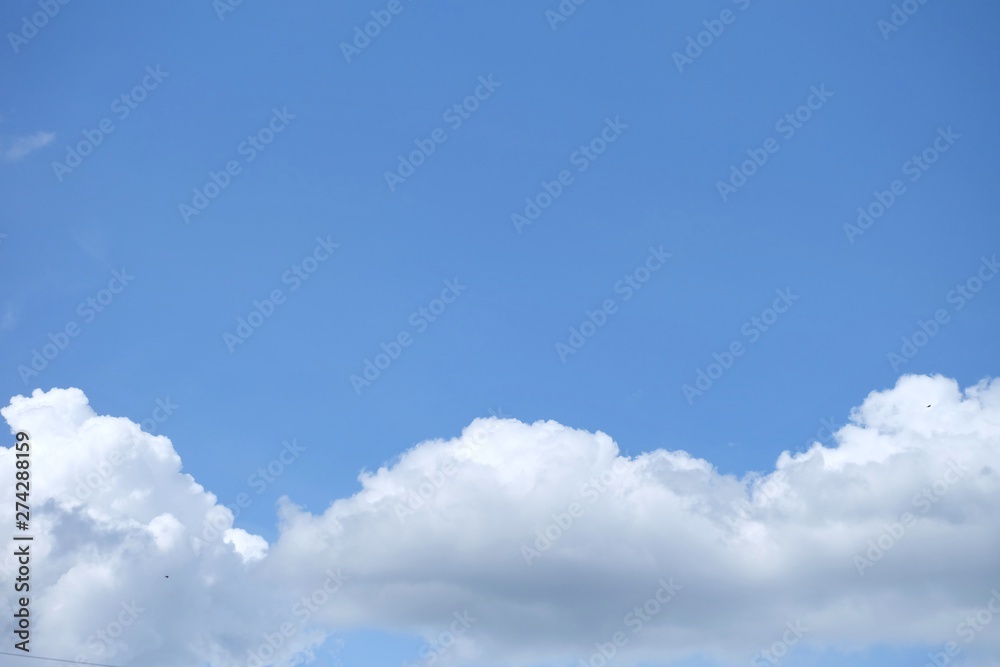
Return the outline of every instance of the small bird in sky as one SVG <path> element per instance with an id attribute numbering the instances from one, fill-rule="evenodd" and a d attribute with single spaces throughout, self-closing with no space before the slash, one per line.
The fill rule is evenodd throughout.
<path id="1" fill-rule="evenodd" d="M 932 406 L 929 404 L 925 407 L 929 408 Z"/>

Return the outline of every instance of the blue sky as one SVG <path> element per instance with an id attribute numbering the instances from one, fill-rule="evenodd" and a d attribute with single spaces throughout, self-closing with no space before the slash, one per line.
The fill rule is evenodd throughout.
<path id="1" fill-rule="evenodd" d="M 836 4 L 739 2 L 583 4 L 553 28 L 545 14 L 559 3 L 468 4 L 401 1 L 389 24 L 348 60 L 341 45 L 388 3 L 242 4 L 223 14 L 206 0 L 158 5 L 68 3 L 27 41 L 3 46 L 0 115 L 0 341 L 0 381 L 5 397 L 53 387 L 80 387 L 98 413 L 147 420 L 166 399 L 177 406 L 155 432 L 169 436 L 187 471 L 226 504 L 249 488 L 248 477 L 293 438 L 307 449 L 236 518 L 239 528 L 275 540 L 275 503 L 282 494 L 313 514 L 358 491 L 360 470 L 374 471 L 422 440 L 457 437 L 472 419 L 493 414 L 608 433 L 630 456 L 659 448 L 688 451 L 732 475 L 771 470 L 782 450 L 803 451 L 816 439 L 833 442 L 822 420 L 841 426 L 869 392 L 892 387 L 902 373 L 941 373 L 965 387 L 997 372 L 1000 287 L 990 263 L 1000 247 L 995 215 L 998 6 L 987 2 L 927 2 L 894 31 L 884 29 L 894 5 L 850 0 Z M 342 664 L 397 664 L 414 659 L 421 640 L 368 631 L 343 637 Z M 228 346 L 223 336 L 280 288 L 282 301 L 245 342 Z M 360 392 L 350 380 L 402 333 L 410 344 Z M 911 359 L 894 366 L 889 356 L 939 311 L 943 322 Z M 736 342 L 743 351 L 700 396 L 683 390 Z M 72 322 L 80 332 L 41 369 L 18 370 Z M 610 300 L 613 306 L 583 345 L 561 358 L 557 347 Z M 429 140 L 435 151 L 391 190 L 385 174 Z M 534 221 L 520 227 L 511 219 L 561 177 L 561 191 Z M 899 191 L 874 225 L 853 235 L 844 229 L 893 188 Z M 4 33 L 19 31 L 38 3 L 17 1 L 0 10 Z M 228 165 L 227 185 L 196 215 L 182 211 Z M 678 71 L 677 60 L 707 22 L 723 31 Z M 916 664 L 926 647 L 875 652 L 870 665 Z M 719 194 L 733 167 L 767 153 L 735 192 Z M 90 135 L 100 144 L 69 172 L 56 165 Z M 110 287 L 119 290 L 99 314 L 79 305 Z M 801 664 L 838 664 L 838 653 L 801 653 Z M 322 258 L 305 280 L 291 277 L 307 257 Z M 472 96 L 466 119 L 447 114 Z M 936 160 L 924 169 L 911 160 L 927 151 Z M 644 274 L 657 249 L 670 255 Z M 114 270 L 135 276 L 120 289 Z M 595 140 L 599 156 L 577 152 Z"/>

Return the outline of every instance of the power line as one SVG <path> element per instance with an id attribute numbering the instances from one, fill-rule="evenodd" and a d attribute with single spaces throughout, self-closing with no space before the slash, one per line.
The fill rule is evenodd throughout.
<path id="1" fill-rule="evenodd" d="M 101 663 L 86 662 L 62 659 L 28 655 L 26 654 L 18 654 L 0 651 L 0 655 L 6 655 L 24 658 L 61 662 L 82 665 L 90 665 L 98 667 L 121 667 L 116 665 L 109 665 Z"/>

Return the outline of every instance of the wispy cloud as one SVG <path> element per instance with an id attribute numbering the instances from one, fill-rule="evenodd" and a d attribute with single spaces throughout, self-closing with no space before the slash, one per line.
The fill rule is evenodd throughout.
<path id="1" fill-rule="evenodd" d="M 17 323 L 18 319 L 17 313 L 12 303 L 7 302 L 0 313 L 0 331 L 7 331 L 13 329 Z"/>
<path id="2" fill-rule="evenodd" d="M 31 135 L 16 137 L 13 140 L 3 151 L 4 158 L 9 161 L 16 161 L 26 156 L 32 152 L 49 144 L 55 140 L 55 133 L 51 132 L 40 131 Z"/>

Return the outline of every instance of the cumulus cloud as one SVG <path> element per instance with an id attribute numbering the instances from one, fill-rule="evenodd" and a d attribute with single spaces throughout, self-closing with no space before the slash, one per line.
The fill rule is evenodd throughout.
<path id="1" fill-rule="evenodd" d="M 526 424 L 513 419 L 476 419 L 458 438 L 422 442 L 379 470 L 359 476 L 360 490 L 315 516 L 284 497 L 279 505 L 279 536 L 273 544 L 233 526 L 233 513 L 182 469 L 169 439 L 144 433 L 132 421 L 96 415 L 79 389 L 57 390 L 15 398 L 1 412 L 13 430 L 27 430 L 34 444 L 35 480 L 32 490 L 37 549 L 35 639 L 65 653 L 152 667 L 199 662 L 231 667 L 285 624 L 291 629 L 272 661 L 284 666 L 296 651 L 314 649 L 329 632 L 361 626 L 421 634 L 431 642 L 422 653 L 426 665 L 471 661 L 521 665 L 588 660 L 601 644 L 624 662 L 677 660 L 697 655 L 739 665 L 787 642 L 817 647 L 860 648 L 877 643 L 962 646 L 963 658 L 1000 654 L 1000 626 L 961 625 L 986 607 L 1000 583 L 1000 383 L 986 380 L 963 391 L 947 377 L 903 376 L 893 389 L 871 393 L 835 436 L 836 445 L 780 455 L 773 470 L 737 479 L 682 451 L 657 450 L 625 458 L 611 437 L 549 422 Z M 87 639 L 133 602 L 144 610 L 101 656 L 87 649 Z M 12 502 L 0 504 L 0 526 L 13 525 Z M 12 470 L 12 450 L 0 448 L 0 470 Z M 206 540 L 206 521 L 220 537 Z"/>
<path id="2" fill-rule="evenodd" d="M 128 419 L 96 415 L 81 390 L 54 390 L 16 398 L 1 413 L 15 431 L 26 431 L 31 437 L 31 525 L 33 534 L 30 607 L 32 612 L 32 647 L 35 654 L 91 662 L 154 667 L 183 664 L 243 665 L 249 648 L 259 647 L 263 637 L 291 618 L 297 592 L 284 588 L 280 573 L 270 566 L 256 567 L 263 539 L 232 528 L 233 514 L 189 475 L 181 472 L 181 461 L 166 437 L 149 435 Z M 5 481 L 0 536 L 9 547 L 14 519 L 14 489 Z M 285 654 L 314 646 L 322 638 L 299 631 L 281 642 Z M 6 589 L 18 571 L 12 549 L 4 548 L 0 568 Z M 0 615 L 5 636 L 11 637 L 14 599 L 5 594 L 0 600 Z M 0 448 L 0 469 L 13 477 L 14 449 Z M 324 583 L 321 569 L 311 587 Z"/>
<path id="3" fill-rule="evenodd" d="M 56 135 L 52 132 L 40 131 L 30 135 L 22 136 L 13 138 L 3 152 L 5 158 L 9 161 L 16 161 L 26 156 L 30 153 L 49 144 L 54 141 Z"/>

